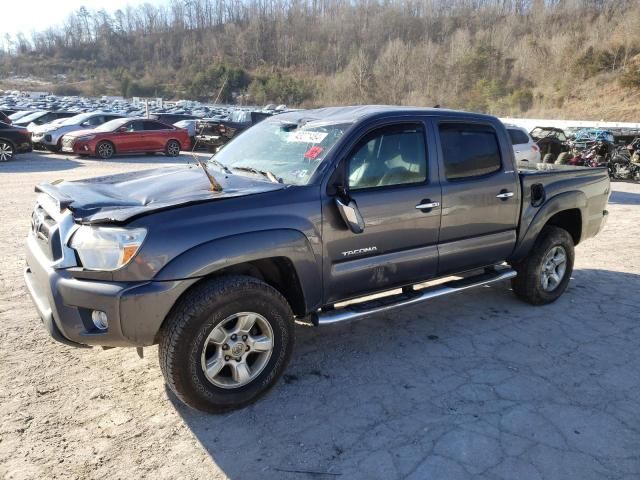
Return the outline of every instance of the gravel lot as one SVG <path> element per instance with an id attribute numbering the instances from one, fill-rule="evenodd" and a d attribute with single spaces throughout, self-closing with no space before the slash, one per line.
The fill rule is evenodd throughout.
<path id="1" fill-rule="evenodd" d="M 33 153 L 0 165 L 0 243 L 3 247 L 0 274 L 0 478 L 110 478 L 355 479 L 447 479 L 470 478 L 505 479 L 546 479 L 639 478 L 640 465 L 640 184 L 614 183 L 609 224 L 603 234 L 578 246 L 575 275 L 566 294 L 554 305 L 535 308 L 516 301 L 505 283 L 355 323 L 317 330 L 299 327 L 296 351 L 286 375 L 268 397 L 252 407 L 222 416 L 206 416 L 182 406 L 165 388 L 157 361 L 156 347 L 146 349 L 142 361 L 133 349 L 74 349 L 51 341 L 41 324 L 22 283 L 24 241 L 34 200 L 33 184 L 58 178 L 75 179 L 187 161 L 188 157 L 173 160 L 162 156 L 119 158 L 107 162 Z"/>

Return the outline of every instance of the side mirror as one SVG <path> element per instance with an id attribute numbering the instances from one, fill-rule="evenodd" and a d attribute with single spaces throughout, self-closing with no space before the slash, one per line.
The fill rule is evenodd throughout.
<path id="1" fill-rule="evenodd" d="M 352 198 L 347 201 L 336 196 L 335 201 L 336 205 L 342 218 L 345 223 L 353 233 L 358 234 L 363 232 L 365 227 L 364 221 L 360 213 L 356 203 Z"/>
<path id="2" fill-rule="evenodd" d="M 121 133 L 125 133 L 129 131 L 128 130 L 127 127 L 122 127 L 118 128 L 117 132 Z"/>

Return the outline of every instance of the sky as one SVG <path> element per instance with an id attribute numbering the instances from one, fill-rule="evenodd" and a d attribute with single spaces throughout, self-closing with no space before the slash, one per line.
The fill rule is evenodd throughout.
<path id="1" fill-rule="evenodd" d="M 32 31 L 40 31 L 52 26 L 60 25 L 66 19 L 70 13 L 76 11 L 83 5 L 89 10 L 98 10 L 102 8 L 111 13 L 128 5 L 138 5 L 144 3 L 158 4 L 166 3 L 162 0 L 19 0 L 4 0 L 1 7 L 2 29 L 2 37 L 6 32 L 14 36 L 21 31 L 29 39 Z"/>

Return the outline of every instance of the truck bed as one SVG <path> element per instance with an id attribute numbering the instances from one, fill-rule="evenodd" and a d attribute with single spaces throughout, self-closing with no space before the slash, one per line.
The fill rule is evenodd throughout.
<path id="1" fill-rule="evenodd" d="M 534 220 L 540 215 L 552 215 L 554 208 L 551 204 L 554 199 L 573 197 L 579 207 L 580 218 L 582 223 L 582 234 L 578 241 L 582 241 L 596 235 L 603 225 L 603 219 L 607 214 L 606 207 L 610 191 L 610 184 L 607 168 L 603 167 L 596 168 L 566 165 L 544 164 L 530 164 L 526 162 L 518 162 L 520 183 L 522 192 L 522 205 L 520 227 L 518 235 L 519 243 L 522 244 L 529 231 L 530 226 L 541 223 Z M 541 188 L 544 193 L 544 199 L 541 206 L 535 202 L 535 192 Z"/>

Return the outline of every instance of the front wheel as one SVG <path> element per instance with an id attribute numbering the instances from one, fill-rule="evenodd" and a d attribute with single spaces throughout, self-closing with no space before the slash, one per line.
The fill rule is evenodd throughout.
<path id="1" fill-rule="evenodd" d="M 561 228 L 553 226 L 546 226 L 542 231 L 527 258 L 513 265 L 518 274 L 512 281 L 512 287 L 516 296 L 525 302 L 535 305 L 542 305 L 551 303 L 558 299 L 567 288 L 573 270 L 574 258 L 574 244 L 573 239 L 567 231 Z"/>
<path id="2" fill-rule="evenodd" d="M 112 158 L 115 152 L 115 149 L 112 143 L 107 141 L 99 142 L 96 148 L 96 152 L 99 157 L 106 160 Z"/>
<path id="3" fill-rule="evenodd" d="M 13 146 L 9 143 L 2 141 L 0 141 L 0 162 L 8 161 L 12 159 L 14 156 L 15 152 Z"/>
<path id="4" fill-rule="evenodd" d="M 215 413 L 240 408 L 257 400 L 273 386 L 286 368 L 294 345 L 294 327 L 293 314 L 288 303 L 279 292 L 260 280 L 244 276 L 230 276 L 211 280 L 197 286 L 186 294 L 173 309 L 162 328 L 159 349 L 160 366 L 166 382 L 171 389 L 184 403 L 198 410 Z"/>

